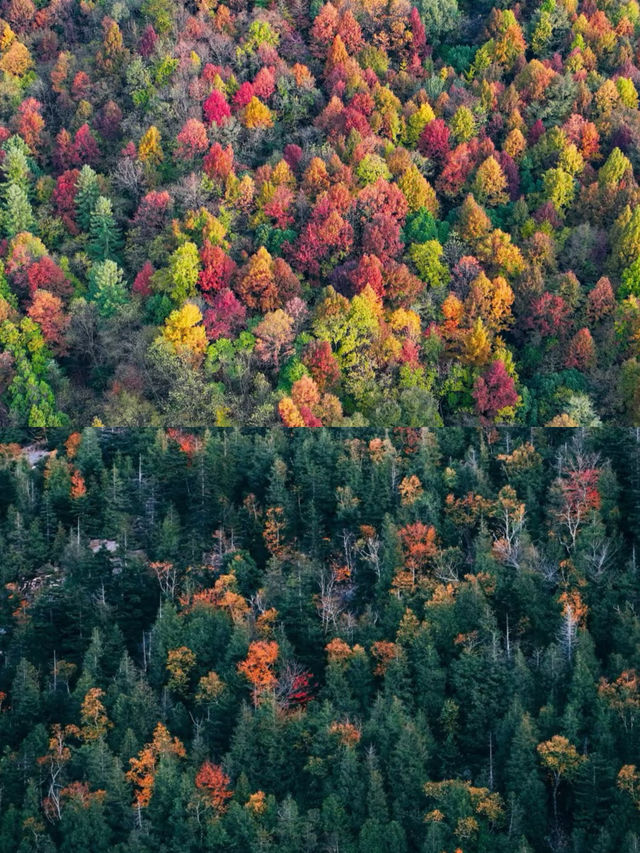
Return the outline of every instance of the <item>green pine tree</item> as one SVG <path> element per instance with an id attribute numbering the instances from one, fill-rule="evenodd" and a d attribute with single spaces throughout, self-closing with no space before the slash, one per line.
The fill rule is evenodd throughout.
<path id="1" fill-rule="evenodd" d="M 88 254 L 95 260 L 103 261 L 109 258 L 115 259 L 122 244 L 121 236 L 114 218 L 111 201 L 103 196 L 99 196 L 90 215 Z"/>

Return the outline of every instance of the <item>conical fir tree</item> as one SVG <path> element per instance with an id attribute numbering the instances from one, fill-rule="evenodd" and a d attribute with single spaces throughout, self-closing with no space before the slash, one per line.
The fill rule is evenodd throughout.
<path id="1" fill-rule="evenodd" d="M 20 232 L 32 230 L 34 223 L 34 219 L 31 205 L 28 199 L 27 194 L 23 187 L 15 184 L 11 184 L 7 187 L 5 199 L 4 222 L 4 232 L 10 239 Z"/>
<path id="2" fill-rule="evenodd" d="M 120 233 L 114 218 L 111 201 L 103 196 L 99 196 L 90 215 L 89 246 L 89 255 L 96 260 L 103 261 L 109 258 L 115 259 L 122 242 Z"/>
<path id="3" fill-rule="evenodd" d="M 75 197 L 76 215 L 76 220 L 80 228 L 84 231 L 88 231 L 91 224 L 91 214 L 100 194 L 97 173 L 88 165 L 84 165 L 80 171 L 77 181 L 77 189 Z"/>

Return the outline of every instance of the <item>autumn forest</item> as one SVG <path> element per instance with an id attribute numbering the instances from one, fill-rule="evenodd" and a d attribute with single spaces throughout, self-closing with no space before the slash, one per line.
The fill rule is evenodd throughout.
<path id="1" fill-rule="evenodd" d="M 410 853 L 542 853 L 549 850 L 636 853 L 640 844 L 640 590 L 636 547 L 640 530 L 640 438 L 636 430 L 404 429 L 383 433 L 364 430 L 87 430 L 5 434 L 0 450 L 0 736 L 0 848 L 6 851 L 248 853 Z"/>
<path id="2" fill-rule="evenodd" d="M 290 0 L 245 3 L 240 0 L 1 0 L 0 25 L 0 424 L 36 426 L 406 426 L 507 423 L 579 427 L 640 423 L 640 114 L 638 110 L 640 8 L 635 0 L 548 0 L 514 3 L 468 0 Z"/>

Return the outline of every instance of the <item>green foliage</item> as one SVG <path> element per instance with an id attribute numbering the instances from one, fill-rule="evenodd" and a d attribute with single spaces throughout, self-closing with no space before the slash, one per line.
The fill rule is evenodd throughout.
<path id="1" fill-rule="evenodd" d="M 456 29 L 459 19 L 459 13 L 457 0 L 419 0 L 417 6 L 424 24 L 428 40 L 435 43 L 442 41 Z"/>
<path id="2" fill-rule="evenodd" d="M 11 358 L 12 373 L 7 390 L 7 396 L 11 419 L 18 424 L 33 426 L 62 426 L 67 419 L 57 410 L 54 394 L 48 380 L 51 363 L 51 355 L 47 348 L 38 325 L 28 318 L 24 318 L 17 324 L 5 319 L 0 325 L 0 350 Z"/>
<path id="3" fill-rule="evenodd" d="M 93 209 L 97 201 L 100 196 L 100 192 L 97 173 L 90 166 L 84 165 L 80 171 L 77 182 L 77 187 L 75 198 L 76 217 L 79 227 L 86 231 L 90 228 Z"/>
<path id="4" fill-rule="evenodd" d="M 88 298 L 96 303 L 100 315 L 105 318 L 113 316 L 128 300 L 127 290 L 124 281 L 124 273 L 114 260 L 108 259 L 101 262 L 96 262 L 92 265 L 89 275 Z"/>
<path id="5" fill-rule="evenodd" d="M 187 299 L 195 295 L 195 288 L 200 268 L 200 259 L 197 246 L 191 242 L 186 242 L 177 248 L 170 257 L 170 270 L 172 287 L 171 296 L 175 303 L 180 305 Z"/>
<path id="6" fill-rule="evenodd" d="M 415 243 L 411 245 L 409 250 L 411 258 L 417 269 L 421 279 L 432 287 L 437 288 L 441 287 L 448 281 L 449 275 L 447 267 L 441 261 L 443 250 L 442 246 L 436 238 L 422 243 Z"/>
<path id="7" fill-rule="evenodd" d="M 111 201 L 101 195 L 96 201 L 90 215 L 89 242 L 89 254 L 95 260 L 103 261 L 109 258 L 115 259 L 122 244 L 122 239 L 114 219 Z"/>
<path id="8" fill-rule="evenodd" d="M 34 229 L 35 222 L 32 208 L 26 192 L 23 187 L 17 184 L 9 184 L 6 189 L 4 208 L 2 215 L 2 219 L 4 226 L 4 232 L 10 238 L 23 231 L 30 231 Z"/>

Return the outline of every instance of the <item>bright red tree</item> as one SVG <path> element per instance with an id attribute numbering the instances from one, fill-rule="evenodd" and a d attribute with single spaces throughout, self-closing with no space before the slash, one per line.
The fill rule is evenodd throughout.
<path id="1" fill-rule="evenodd" d="M 486 422 L 493 422 L 501 410 L 517 405 L 519 399 L 513 378 L 508 373 L 502 360 L 496 359 L 489 366 L 484 373 L 476 378 L 473 390 L 473 394 L 476 404 L 476 409 L 481 419 Z"/>
<path id="2" fill-rule="evenodd" d="M 210 124 L 215 123 L 221 126 L 231 114 L 231 110 L 227 101 L 223 93 L 215 88 L 203 103 L 203 110 L 206 121 Z"/>

